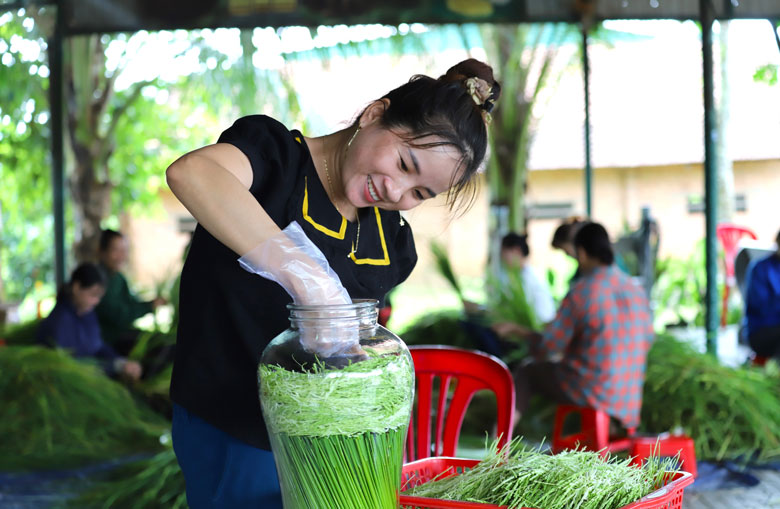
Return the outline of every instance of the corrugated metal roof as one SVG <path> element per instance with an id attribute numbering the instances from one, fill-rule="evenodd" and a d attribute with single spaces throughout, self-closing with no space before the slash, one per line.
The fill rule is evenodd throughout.
<path id="1" fill-rule="evenodd" d="M 66 30 L 68 34 L 98 32 L 133 31 L 144 29 L 164 29 L 218 27 L 239 27 L 381 23 L 385 24 L 416 23 L 434 23 L 579 21 L 581 17 L 577 6 L 591 5 L 595 20 L 618 19 L 698 19 L 701 0 L 543 0 L 247 0 L 58 0 L 66 9 Z M 716 18 L 780 18 L 780 0 L 710 0 Z M 26 0 L 0 0 L 0 8 L 24 5 Z"/>

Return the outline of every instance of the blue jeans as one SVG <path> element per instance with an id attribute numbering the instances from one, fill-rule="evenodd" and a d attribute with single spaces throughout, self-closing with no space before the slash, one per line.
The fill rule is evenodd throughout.
<path id="1" fill-rule="evenodd" d="M 246 444 L 209 424 L 178 405 L 174 404 L 172 429 L 173 447 L 185 478 L 187 499 L 190 509 L 235 509 L 239 508 L 282 509 L 280 486 L 272 453 Z"/>

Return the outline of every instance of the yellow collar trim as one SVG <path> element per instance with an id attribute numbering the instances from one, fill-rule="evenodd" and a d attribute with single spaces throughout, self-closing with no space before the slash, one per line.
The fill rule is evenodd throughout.
<path id="1" fill-rule="evenodd" d="M 356 258 L 354 252 L 349 253 L 349 257 L 356 265 L 365 265 L 386 266 L 390 265 L 390 260 L 379 210 L 376 206 L 374 208 L 383 256 L 382 258 Z M 337 232 L 318 223 L 308 214 L 308 180 L 306 176 L 302 209 L 303 218 L 316 229 L 324 234 L 342 241 L 345 237 L 347 225 L 347 220 L 342 215 L 342 222 L 339 231 Z M 351 247 L 354 249 L 354 242 Z"/>
<path id="2" fill-rule="evenodd" d="M 384 257 L 380 259 L 362 258 L 359 259 L 355 257 L 354 253 L 350 253 L 349 258 L 356 264 L 361 265 L 365 264 L 369 265 L 384 266 L 390 265 L 390 261 L 382 225 L 380 213 L 378 208 L 374 207 L 380 239 Z M 353 248 L 354 250 L 354 243 Z"/>
<path id="3" fill-rule="evenodd" d="M 340 240 L 344 239 L 347 226 L 347 221 L 342 215 L 342 221 L 338 232 L 335 231 L 317 223 L 308 213 L 308 184 L 307 177 L 305 177 L 305 186 L 302 212 L 304 219 L 312 225 L 317 230 L 327 235 Z M 384 238 L 383 243 L 384 245 Z"/>

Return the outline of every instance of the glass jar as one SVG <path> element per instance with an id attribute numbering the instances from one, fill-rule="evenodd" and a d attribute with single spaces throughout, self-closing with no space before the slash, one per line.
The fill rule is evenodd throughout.
<path id="1" fill-rule="evenodd" d="M 411 413 L 414 388 L 414 371 L 410 353 L 400 338 L 377 323 L 377 300 L 363 300 L 347 305 L 316 306 L 288 305 L 291 327 L 274 339 L 263 352 L 258 370 L 258 378 L 261 406 L 269 434 L 281 485 L 283 502 L 286 509 L 397 509 L 398 505 L 404 444 Z"/>

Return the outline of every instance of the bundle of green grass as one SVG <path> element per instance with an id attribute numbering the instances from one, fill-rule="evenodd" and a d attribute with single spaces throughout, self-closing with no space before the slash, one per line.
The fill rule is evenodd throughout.
<path id="1" fill-rule="evenodd" d="M 184 477 L 172 449 L 167 448 L 152 457 L 136 461 L 112 470 L 105 478 L 91 484 L 87 490 L 75 499 L 69 501 L 68 507 L 82 509 L 86 507 L 98 509 L 187 509 Z"/>
<path id="2" fill-rule="evenodd" d="M 0 471 L 67 468 L 134 453 L 160 450 L 159 438 L 169 425 L 166 421 L 136 402 L 124 386 L 108 378 L 96 365 L 73 359 L 67 352 L 32 346 L 10 346 L 0 348 L 0 399 L 3 403 L 3 416 L 0 422 Z"/>
<path id="3" fill-rule="evenodd" d="M 715 460 L 734 459 L 762 462 L 780 457 L 780 378 L 775 364 L 763 369 L 751 367 L 734 368 L 721 365 L 714 356 L 700 353 L 690 345 L 667 335 L 659 335 L 649 353 L 643 397 L 641 424 L 644 431 L 658 433 L 681 429 L 695 441 L 697 459 Z"/>
<path id="4" fill-rule="evenodd" d="M 673 459 L 651 458 L 639 468 L 629 465 L 630 459 L 609 458 L 605 460 L 596 452 L 571 450 L 553 456 L 527 446 L 519 439 L 514 439 L 505 451 L 499 451 L 494 444 L 487 457 L 472 469 L 460 474 L 425 483 L 408 490 L 404 494 L 422 497 L 514 507 L 535 507 L 547 509 L 616 509 L 636 501 L 662 486 L 675 474 L 672 468 Z"/>
<path id="5" fill-rule="evenodd" d="M 292 371 L 277 365 L 261 365 L 258 371 L 262 406 L 279 473 L 285 507 L 308 507 L 322 509 L 396 509 L 400 484 L 403 449 L 412 403 L 413 367 L 408 354 L 392 355 L 375 355 L 367 349 L 369 358 L 339 369 L 317 364 L 300 371 Z"/>

